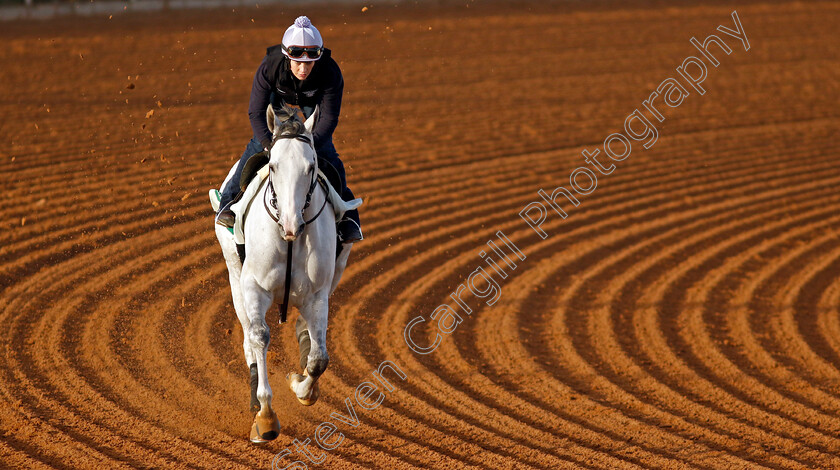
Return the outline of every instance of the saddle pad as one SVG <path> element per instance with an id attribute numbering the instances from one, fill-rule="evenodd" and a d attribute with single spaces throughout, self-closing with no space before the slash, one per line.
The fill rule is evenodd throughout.
<path id="1" fill-rule="evenodd" d="M 209 191 L 209 196 L 211 204 L 212 210 L 213 208 L 214 213 L 217 213 L 219 209 L 221 197 L 221 194 L 219 190 L 214 188 Z M 233 233 L 233 228 L 225 227 L 232 235 Z"/>
<path id="2" fill-rule="evenodd" d="M 334 210 L 336 222 L 340 222 L 346 212 L 357 208 L 362 205 L 363 202 L 361 198 L 356 198 L 350 201 L 344 201 L 340 194 L 336 190 L 324 173 L 319 168 L 318 172 L 319 176 L 322 180 L 327 182 L 327 197 Z"/>
<path id="3" fill-rule="evenodd" d="M 233 229 L 234 240 L 238 244 L 244 244 L 244 221 L 249 209 L 257 194 L 262 195 L 261 191 L 267 178 L 269 173 L 269 165 L 265 165 L 258 170 L 253 178 L 248 184 L 239 201 L 231 205 L 230 209 L 235 213 L 235 221 Z"/>

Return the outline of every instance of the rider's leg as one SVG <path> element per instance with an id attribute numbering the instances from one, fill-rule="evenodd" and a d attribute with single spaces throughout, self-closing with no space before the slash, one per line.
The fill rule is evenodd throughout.
<path id="1" fill-rule="evenodd" d="M 363 239 L 361 232 L 359 213 L 357 209 L 354 209 L 346 212 L 344 217 L 339 224 L 339 229 L 342 241 L 349 242 L 359 241 Z M 342 197 L 345 201 L 349 201 L 355 199 L 353 192 L 346 185 L 343 190 Z M 356 238 L 351 240 L 347 238 L 353 234 L 357 233 Z"/>
<path id="2" fill-rule="evenodd" d="M 233 203 L 240 191 L 240 179 L 245 163 L 250 156 L 263 150 L 262 145 L 253 138 L 247 145 L 237 165 L 233 177 L 228 180 L 221 193 L 219 209 L 216 215 L 216 223 L 228 227 L 232 227 L 234 222 L 235 217 L 229 206 Z"/>
<path id="3" fill-rule="evenodd" d="M 341 180 L 343 188 L 336 188 L 341 194 L 343 200 L 349 201 L 355 198 L 352 192 L 347 186 L 347 182 L 344 166 L 333 144 L 331 139 L 316 150 L 319 157 L 323 158 L 329 162 L 336 168 Z M 363 239 L 358 211 L 357 208 L 347 212 L 344 217 L 339 223 L 337 228 L 340 240 L 344 243 L 352 243 Z"/>

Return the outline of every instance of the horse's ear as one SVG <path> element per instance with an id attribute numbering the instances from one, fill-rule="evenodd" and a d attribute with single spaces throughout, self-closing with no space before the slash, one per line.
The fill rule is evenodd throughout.
<path id="1" fill-rule="evenodd" d="M 313 130 L 315 123 L 317 120 L 317 116 L 319 112 L 319 107 L 316 105 L 315 109 L 308 119 L 306 120 L 305 125 L 306 132 L 311 134 Z"/>
<path id="2" fill-rule="evenodd" d="M 275 126 L 275 120 L 276 122 L 275 113 L 273 107 L 270 103 L 267 108 L 266 114 L 267 124 L 269 129 L 272 134 L 274 134 Z"/>

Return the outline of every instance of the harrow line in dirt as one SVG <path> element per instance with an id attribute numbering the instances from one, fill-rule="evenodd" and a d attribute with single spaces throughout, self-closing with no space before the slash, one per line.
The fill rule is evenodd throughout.
<path id="1" fill-rule="evenodd" d="M 49 393 L 52 394 L 57 393 L 64 388 L 65 388 L 63 384 L 67 383 L 72 384 L 77 383 L 80 381 L 74 377 L 69 376 L 65 376 L 63 380 L 54 383 L 60 385 L 51 387 Z M 83 401 L 78 403 L 76 406 L 80 406 L 74 414 L 77 414 L 77 416 L 86 415 L 90 416 L 92 410 L 89 404 Z M 69 404 L 77 401 L 73 397 L 78 396 L 73 392 L 68 390 L 62 400 Z M 163 452 L 164 454 L 169 453 L 161 449 L 156 451 L 155 453 L 148 453 L 145 459 L 151 461 L 160 457 L 155 457 Z M 104 420 L 105 423 L 112 422 L 116 415 L 112 414 L 102 418 L 93 418 L 97 421 Z M 74 387 L 84 389 L 87 385 L 87 381 Z M 106 409 L 113 408 L 107 401 L 104 405 L 99 405 Z M 76 306 L 75 302 L 68 306 L 70 311 L 74 311 Z M 51 380 L 44 375 L 44 382 L 48 384 Z M 102 412 L 97 407 L 94 416 Z M 58 370 L 71 370 L 62 367 L 58 367 Z M 98 427 L 98 425 L 88 422 L 90 426 Z M 33 375 L 34 370 L 30 369 L 29 374 Z M 143 260 L 143 262 L 151 262 L 148 260 Z M 127 430 L 133 430 L 130 426 Z M 120 410 L 116 410 L 118 415 Z M 116 453 L 111 455 L 116 457 Z M 107 442 L 106 438 L 103 442 Z M 132 421 L 129 419 L 125 421 Z M 60 324 L 62 322 L 56 322 Z M 142 437 L 141 440 L 145 440 Z"/>
<path id="2" fill-rule="evenodd" d="M 763 270 L 757 272 L 737 290 L 731 301 L 731 305 L 748 305 L 747 313 L 727 320 L 733 339 L 751 343 L 742 348 L 756 357 L 748 357 L 753 374 L 766 377 L 770 387 L 781 390 L 786 394 L 799 397 L 808 406 L 833 415 L 837 415 L 839 405 L 836 390 L 825 390 L 822 384 L 826 381 L 839 382 L 840 374 L 834 367 L 813 351 L 796 324 L 793 307 L 798 297 L 808 292 L 803 288 L 813 281 L 816 273 L 825 272 L 827 266 L 837 263 L 838 250 L 836 236 L 830 235 L 809 239 L 807 245 L 800 245 L 786 251 L 781 256 L 773 257 L 767 255 L 777 248 L 783 248 L 802 239 L 809 232 L 790 230 L 798 235 L 756 254 L 744 264 L 757 258 L 774 262 Z M 809 227 L 812 233 L 827 230 L 836 230 L 836 224 L 813 223 Z M 777 300 L 775 306 L 768 303 L 768 299 Z M 744 311 L 743 306 L 736 311 Z"/>
<path id="3" fill-rule="evenodd" d="M 277 452 L 313 435 L 383 360 L 393 360 L 407 375 L 374 411 L 360 411 L 361 426 L 341 429 L 346 439 L 319 468 L 832 468 L 839 465 L 840 343 L 837 218 L 838 148 L 837 28 L 840 6 L 825 2 L 791 3 L 752 0 L 737 7 L 752 46 L 749 51 L 714 27 L 731 24 L 731 7 L 693 2 L 667 7 L 644 3 L 573 4 L 500 2 L 371 8 L 308 6 L 345 73 L 346 89 L 341 123 L 334 137 L 356 194 L 364 197 L 365 242 L 357 245 L 332 303 L 328 345 L 332 358 L 317 406 L 300 407 L 281 377 L 297 367 L 297 345 L 290 325 L 273 325 L 269 364 L 283 433 L 275 443 L 257 448 L 248 443 L 247 370 L 223 264 L 214 239 L 205 190 L 219 185 L 250 135 L 242 101 L 266 45 L 278 39 L 275 18 L 289 17 L 283 7 L 141 14 L 7 23 L 3 29 L 4 94 L 0 123 L 8 142 L 0 154 L 0 172 L 11 176 L 0 237 L 0 346 L 0 466 L 19 468 L 268 468 Z M 579 152 L 596 149 L 686 56 L 699 54 L 687 39 L 715 33 L 733 48 L 706 76 L 704 97 L 692 90 L 678 109 L 667 108 L 656 146 L 646 151 L 634 139 L 632 158 L 624 161 L 562 219 L 549 211 L 543 241 L 517 214 L 537 193 L 568 185 L 570 170 L 586 164 Z M 473 298 L 473 312 L 431 355 L 421 357 L 407 348 L 402 331 L 410 318 L 431 313 L 482 261 L 476 254 L 500 229 L 529 256 L 501 283 L 502 297 L 493 308 Z M 418 341 L 432 340 L 434 323 L 415 329 Z M 458 56 L 429 52 L 449 50 L 459 43 Z"/>

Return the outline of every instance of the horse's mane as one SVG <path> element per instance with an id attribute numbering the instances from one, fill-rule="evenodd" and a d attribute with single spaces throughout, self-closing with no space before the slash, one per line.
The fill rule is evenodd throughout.
<path id="1" fill-rule="evenodd" d="M 298 115 L 299 110 L 284 104 L 283 106 L 275 110 L 276 121 L 275 135 L 292 134 L 290 135 L 305 134 L 305 125 L 299 114 Z"/>

